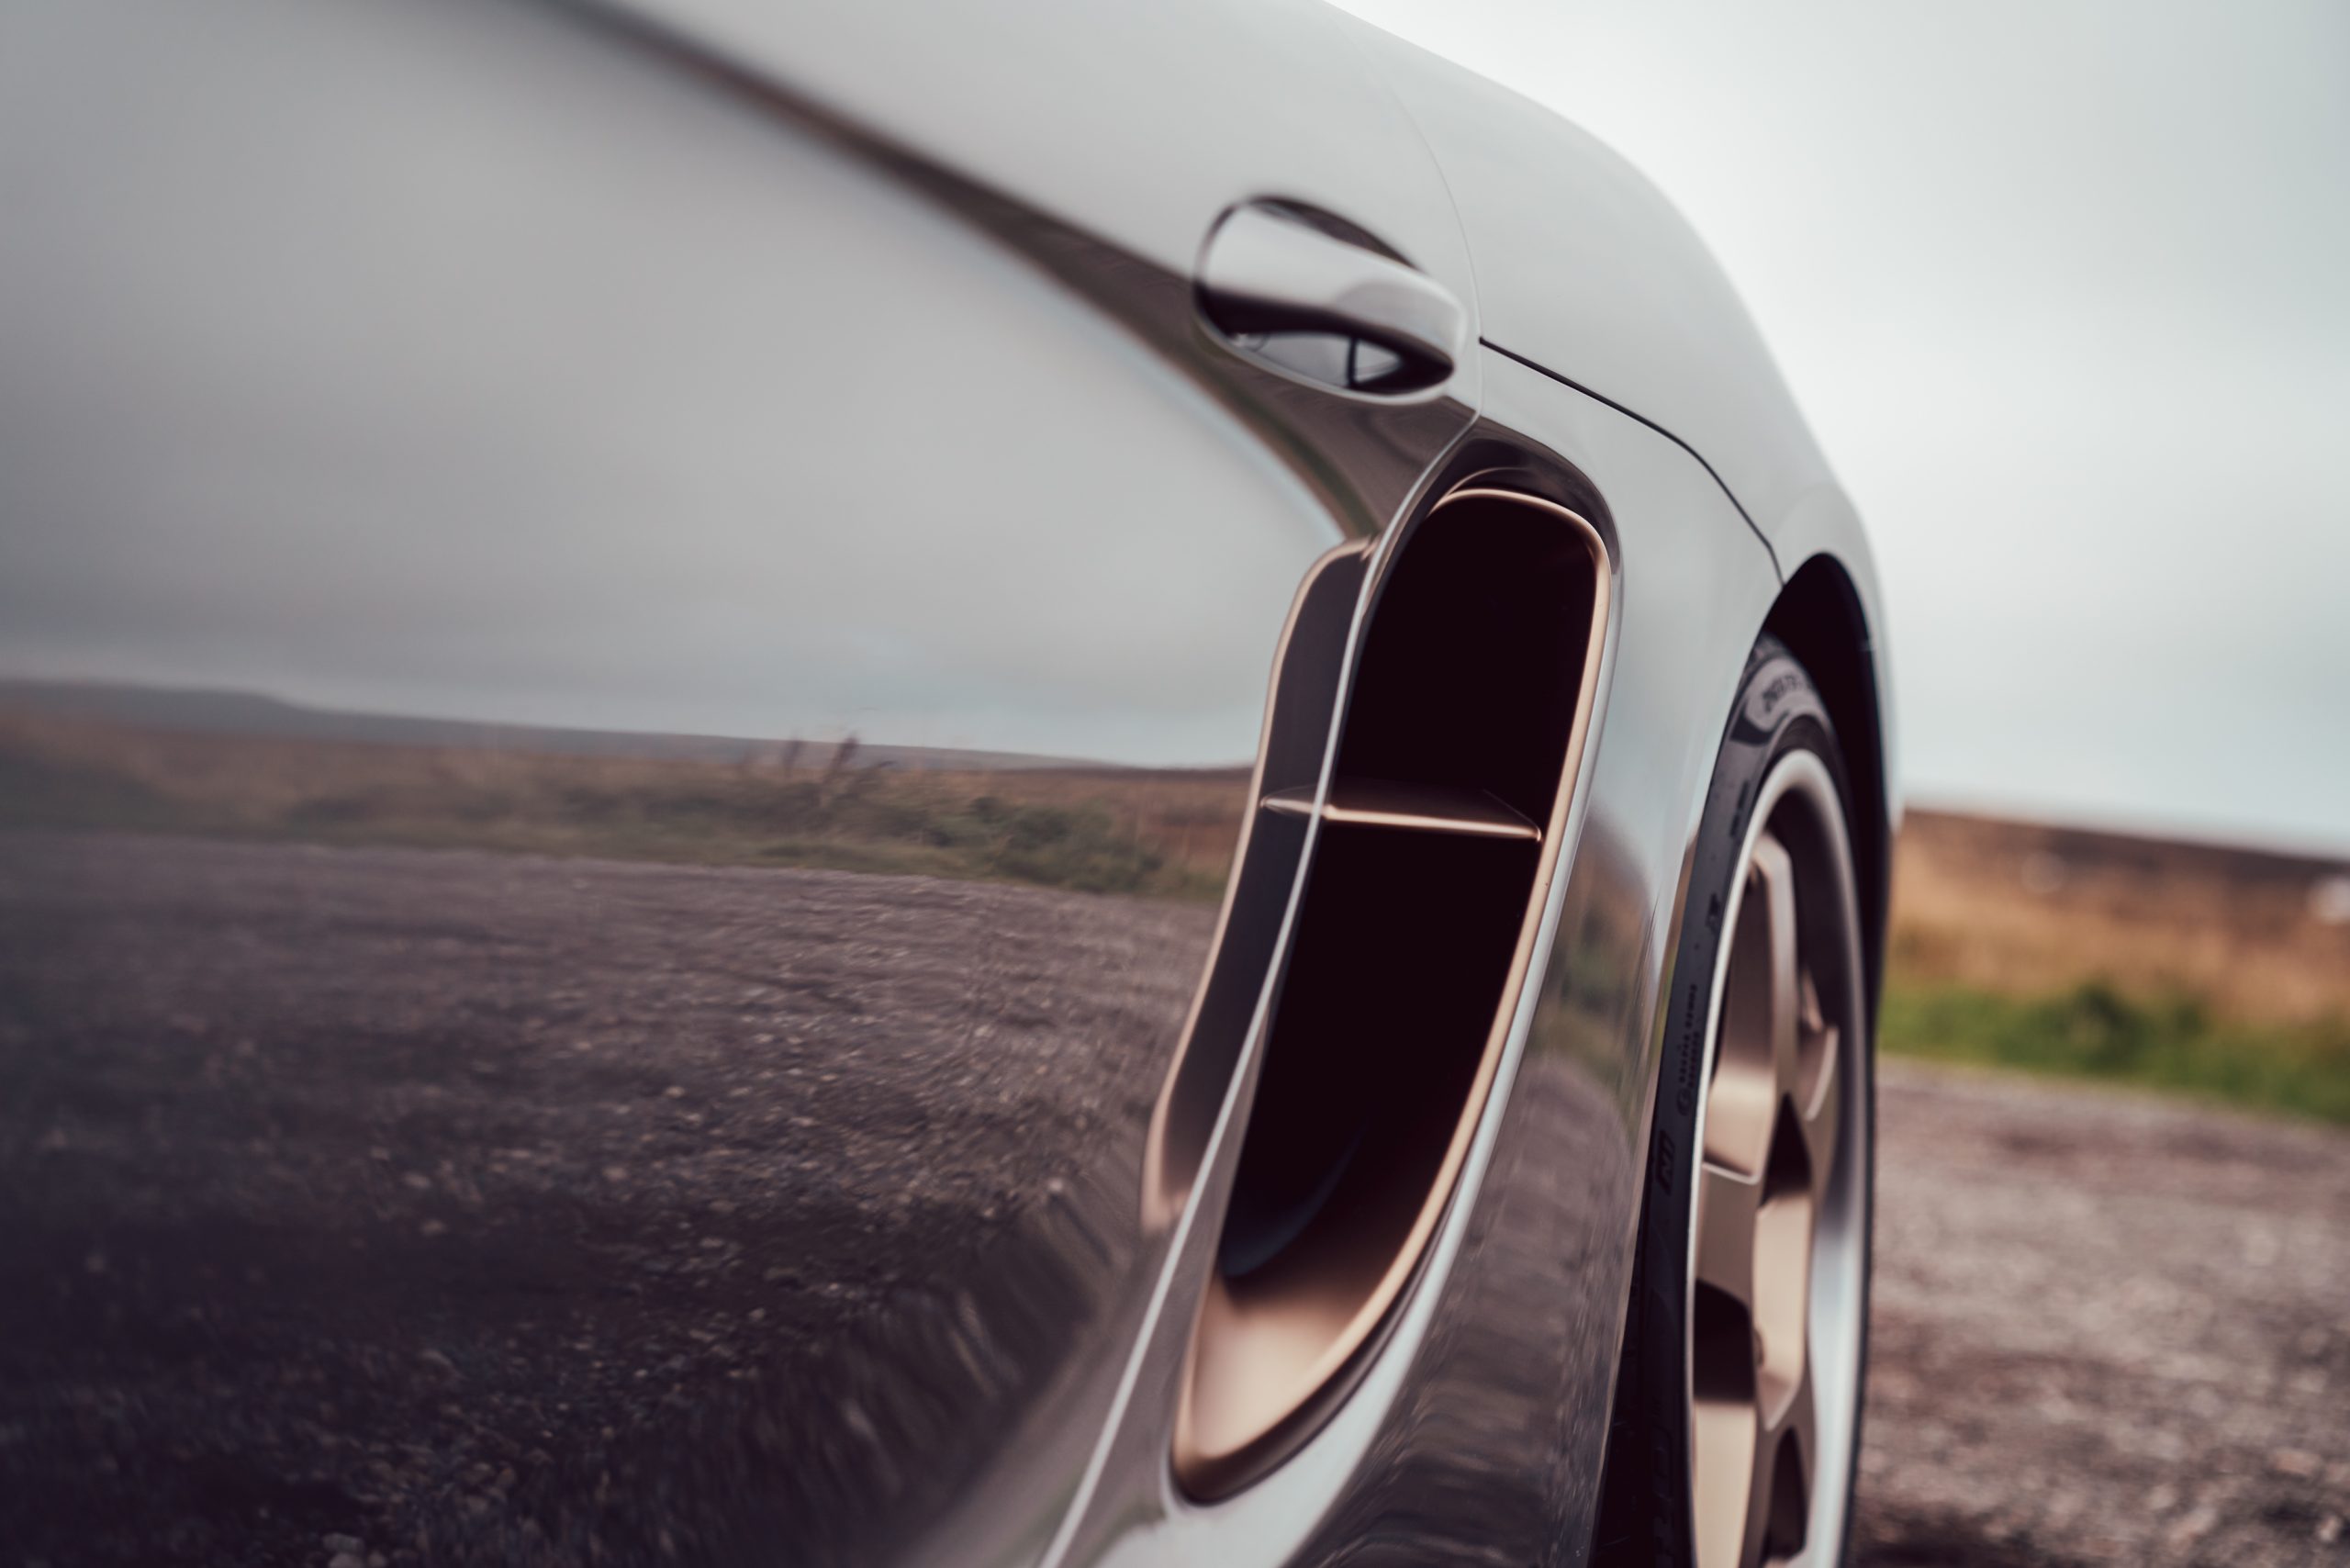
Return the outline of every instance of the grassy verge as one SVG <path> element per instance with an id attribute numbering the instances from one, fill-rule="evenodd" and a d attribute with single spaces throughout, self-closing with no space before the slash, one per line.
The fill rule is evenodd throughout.
<path id="1" fill-rule="evenodd" d="M 2350 1020 L 2336 1018 L 2299 1025 L 2250 1025 L 2216 1017 L 2191 997 L 2136 998 L 2099 981 L 2052 995 L 2019 999 L 1964 985 L 1905 981 L 1897 977 L 1887 990 L 1881 1013 L 1880 1047 L 1886 1052 L 1919 1058 L 2083 1077 L 2189 1093 L 2262 1109 L 2285 1111 L 2350 1126 Z"/>

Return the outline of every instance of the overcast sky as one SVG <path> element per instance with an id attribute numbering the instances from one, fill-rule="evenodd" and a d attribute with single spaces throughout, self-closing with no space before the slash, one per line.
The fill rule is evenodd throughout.
<path id="1" fill-rule="evenodd" d="M 1912 798 L 2350 850 L 2350 6 L 2333 0 L 2207 3 L 1685 6 L 1646 0 L 1340 0 L 1347 9 L 1555 107 L 1631 158 L 1681 206 L 1732 274 L 1873 534 L 1890 605 L 1904 773 Z"/>

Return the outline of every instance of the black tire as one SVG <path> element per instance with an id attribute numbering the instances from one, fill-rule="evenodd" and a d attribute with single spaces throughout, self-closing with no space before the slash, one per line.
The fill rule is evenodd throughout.
<path id="1" fill-rule="evenodd" d="M 1726 946 L 1723 916 L 1760 790 L 1782 758 L 1797 748 L 1817 752 L 1832 780 L 1848 840 L 1856 821 L 1844 759 L 1824 700 L 1804 665 L 1778 640 L 1765 635 L 1750 656 L 1720 747 L 1695 845 L 1664 1020 L 1635 1260 L 1595 1540 L 1594 1562 L 1605 1568 L 1693 1568 L 1695 1555 L 1686 1356 L 1689 1254 L 1697 1114 L 1716 973 Z M 1865 1172 L 1861 1256 L 1859 1374 L 1854 1400 L 1865 1387 L 1868 1255 L 1874 1172 Z M 1874 1144 L 1874 1025 L 1863 1002 L 1860 1059 L 1867 1151 Z M 1851 1461 L 1841 1480 L 1850 1497 L 1860 1448 L 1859 1412 L 1853 1409 Z M 1852 1510 L 1846 1507 L 1833 1562 L 1849 1559 Z"/>

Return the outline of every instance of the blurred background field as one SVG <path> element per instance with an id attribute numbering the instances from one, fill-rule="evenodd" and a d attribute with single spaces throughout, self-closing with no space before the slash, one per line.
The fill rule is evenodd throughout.
<path id="1" fill-rule="evenodd" d="M 1956 1061 L 2076 1074 L 2181 1091 L 2350 1124 L 2350 862 L 2327 858 L 2090 831 L 1915 809 L 1908 816 L 1896 860 L 1895 917 L 1881 1036 L 1885 1049 Z"/>
<path id="2" fill-rule="evenodd" d="M 323 712 L 242 694 L 16 684 L 0 693 L 0 827 L 120 829 L 230 837 L 918 874 L 1203 902 L 1218 897 L 1247 801 L 1243 769 L 1149 770 L 906 746 L 544 731 Z M 1977 1066 L 2089 1077 L 2350 1123 L 2350 861 L 1912 809 L 1897 852 L 1894 921 L 1880 1039 L 1886 1051 Z"/>

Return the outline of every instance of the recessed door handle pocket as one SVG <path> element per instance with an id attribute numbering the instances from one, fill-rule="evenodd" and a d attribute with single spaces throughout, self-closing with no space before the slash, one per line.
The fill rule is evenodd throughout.
<path id="1" fill-rule="evenodd" d="M 1304 378 L 1359 393 L 1396 396 L 1426 390 L 1448 380 L 1467 347 L 1468 313 L 1450 292 L 1369 237 L 1332 218 L 1288 204 L 1255 203 L 1232 208 L 1211 233 L 1200 264 L 1197 304 L 1204 319 L 1236 348 Z"/>

